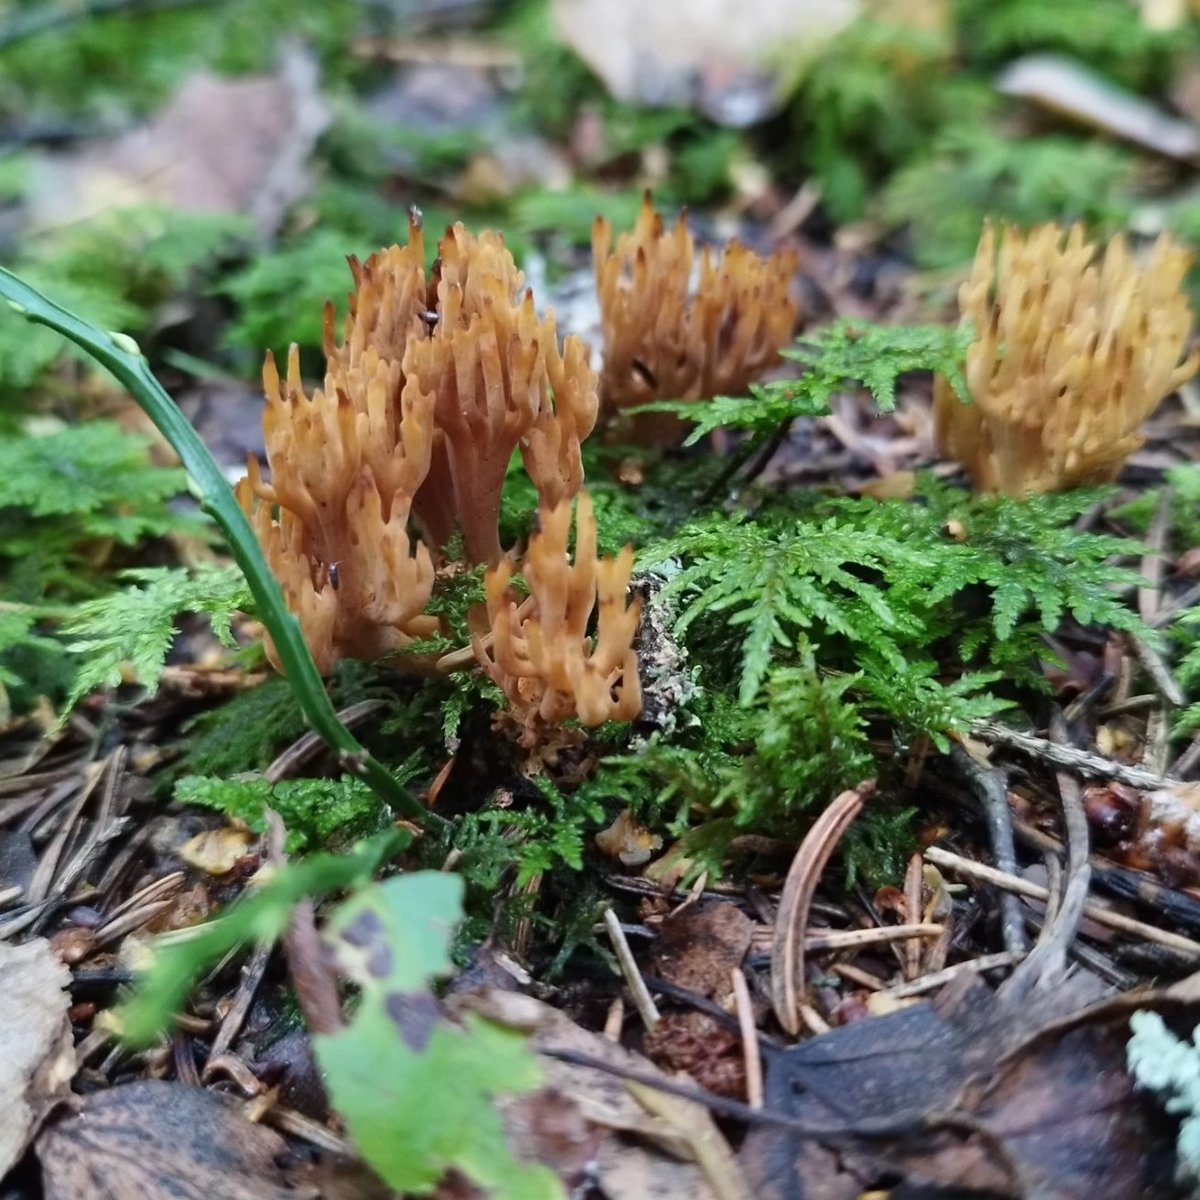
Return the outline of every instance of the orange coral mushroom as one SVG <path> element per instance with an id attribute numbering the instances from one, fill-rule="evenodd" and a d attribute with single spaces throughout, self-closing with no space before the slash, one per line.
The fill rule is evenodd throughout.
<path id="1" fill-rule="evenodd" d="M 491 647 L 481 627 L 472 639 L 479 664 L 504 692 L 525 727 L 525 744 L 534 742 L 542 724 L 557 724 L 576 715 L 583 725 L 593 726 L 608 720 L 630 720 L 641 711 L 641 693 L 633 642 L 640 618 L 641 600 L 625 603 L 633 562 L 632 547 L 626 547 L 617 558 L 597 558 L 597 531 L 591 499 L 585 490 L 578 498 L 575 558 L 573 564 L 567 550 L 572 518 L 570 501 L 539 510 L 540 528 L 531 539 L 522 570 L 530 595 L 520 601 L 511 590 L 512 566 L 505 560 L 486 574 L 487 626 L 491 633 Z M 595 610 L 595 636 L 590 638 L 587 631 Z"/>
<path id="2" fill-rule="evenodd" d="M 498 234 L 485 234 L 477 240 L 457 224 L 439 245 L 442 255 L 430 286 L 437 318 L 427 339 L 409 342 L 403 368 L 436 395 L 435 420 L 439 436 L 428 481 L 415 498 L 415 511 L 434 544 L 444 546 L 456 524 L 462 531 L 468 560 L 495 564 L 502 557 L 497 528 L 502 489 L 509 462 L 518 447 L 543 504 L 553 505 L 574 495 L 583 481 L 580 445 L 594 427 L 597 411 L 596 379 L 587 364 L 585 349 L 571 336 L 560 354 L 553 314 L 538 318 L 530 291 L 518 296 L 524 280 Z"/>
<path id="3" fill-rule="evenodd" d="M 789 289 L 798 262 L 793 252 L 777 252 L 765 260 L 735 241 L 715 257 L 707 246 L 701 251 L 698 279 L 692 292 L 695 246 L 683 212 L 674 228 L 668 233 L 647 192 L 634 231 L 618 236 L 614 250 L 612 227 L 603 217 L 595 220 L 592 237 L 593 260 L 602 318 L 605 354 L 600 390 L 604 409 L 611 413 L 659 399 L 690 400 L 744 392 L 750 383 L 778 360 L 778 352 L 795 332 L 799 308 Z M 645 440 L 664 441 L 679 425 L 659 417 L 639 422 Z"/>
<path id="4" fill-rule="evenodd" d="M 596 380 L 582 343 L 571 337 L 560 352 L 553 316 L 540 318 L 501 236 L 489 232 L 475 239 L 459 225 L 447 231 L 432 278 L 426 281 L 420 219 L 413 215 L 408 245 L 383 249 L 362 263 L 350 259 L 355 285 L 340 342 L 331 308 L 325 310 L 326 386 L 307 395 L 300 378 L 298 351 L 292 346 L 284 382 L 269 354 L 262 373 L 267 402 L 263 420 L 270 483 L 254 458 L 237 492 L 323 673 L 344 657 L 372 659 L 393 653 L 439 629 L 440 621 L 423 613 L 436 583 L 432 550 L 409 535 L 409 516 L 417 517 L 432 546 L 442 551 L 456 527 L 462 530 L 468 560 L 495 564 L 501 557 L 497 528 L 501 493 L 510 459 L 518 447 L 545 508 L 568 504 L 583 482 L 580 444 L 596 423 Z"/>
<path id="5" fill-rule="evenodd" d="M 967 353 L 966 378 L 973 403 L 965 406 L 945 379 L 937 379 L 934 413 L 941 452 L 963 464 L 976 489 L 1016 496 L 1110 481 L 1145 439 L 1136 430 L 1161 401 L 1196 372 L 1200 355 L 1184 356 L 1193 319 L 1181 284 L 1191 257 L 1164 234 L 1155 244 L 1143 268 L 1134 261 L 1122 236 L 1111 240 L 1101 262 L 1094 262 L 1097 250 L 1077 224 L 1067 234 L 1057 225 L 1044 225 L 1025 235 L 1006 228 L 997 254 L 995 230 L 990 223 L 984 229 L 970 278 L 959 291 L 960 310 L 977 332 Z"/>
<path id="6" fill-rule="evenodd" d="M 433 397 L 411 379 L 401 383 L 398 368 L 369 348 L 353 369 L 340 371 L 334 360 L 324 389 L 306 395 L 300 379 L 298 350 L 291 347 L 286 381 L 281 381 L 273 357 L 268 354 L 263 371 L 265 393 L 264 436 L 273 481 L 267 484 L 254 457 L 237 492 L 322 673 L 327 673 L 341 657 L 377 659 L 437 630 L 437 619 L 421 615 L 433 589 L 434 569 L 428 549 L 419 543 L 413 550 L 407 531 L 411 497 L 428 470 L 431 449 Z"/>

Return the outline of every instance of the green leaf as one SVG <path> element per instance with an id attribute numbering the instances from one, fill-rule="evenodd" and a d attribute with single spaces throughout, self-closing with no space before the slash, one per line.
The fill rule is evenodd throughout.
<path id="1" fill-rule="evenodd" d="M 750 398 L 721 397 L 693 402 L 665 401 L 642 406 L 638 411 L 666 411 L 696 424 L 684 444 L 693 445 L 718 428 L 743 429 L 763 437 L 795 418 L 827 414 L 832 397 L 843 391 L 864 389 L 872 395 L 881 413 L 894 409 L 897 378 L 903 374 L 922 370 L 945 374 L 960 395 L 969 395 L 962 373 L 962 363 L 972 335 L 968 329 L 948 326 L 882 326 L 859 321 L 844 320 L 797 341 L 793 349 L 782 351 L 784 357 L 803 364 L 807 369 L 800 378 L 752 386 Z"/>
<path id="2" fill-rule="evenodd" d="M 361 1002 L 351 1023 L 339 1033 L 315 1037 L 314 1048 L 335 1105 L 364 1156 L 388 1186 L 407 1193 L 430 1192 L 448 1169 L 455 1169 L 498 1200 L 557 1200 L 564 1192 L 548 1168 L 520 1164 L 507 1147 L 494 1096 L 533 1090 L 541 1075 L 521 1035 L 471 1016 L 460 1026 L 443 1019 L 429 985 L 450 971 L 450 939 L 461 914 L 463 883 L 458 876 L 441 872 L 418 872 L 371 885 L 337 909 L 326 934 L 341 968 L 362 986 Z"/>
<path id="3" fill-rule="evenodd" d="M 157 950 L 149 970 L 142 976 L 132 997 L 119 1008 L 124 1040 L 136 1046 L 150 1045 L 181 1008 L 193 984 L 203 970 L 233 950 L 250 942 L 273 941 L 285 932 L 295 905 L 305 898 L 340 889 L 367 878 L 407 846 L 412 838 L 406 831 L 393 829 L 343 855 L 319 853 L 281 868 L 255 892 L 242 898 L 220 917 L 190 932 L 188 938 Z"/>
<path id="4" fill-rule="evenodd" d="M 204 612 L 210 617 L 214 632 L 223 645 L 235 646 L 229 625 L 234 612 L 253 607 L 250 592 L 239 569 L 206 564 L 195 568 L 150 568 L 125 571 L 121 577 L 139 584 L 81 604 L 63 630 L 76 638 L 67 648 L 82 658 L 66 706 L 66 711 L 97 686 L 112 687 L 121 683 L 128 668 L 153 695 L 177 631 L 174 623 L 181 614 Z"/>

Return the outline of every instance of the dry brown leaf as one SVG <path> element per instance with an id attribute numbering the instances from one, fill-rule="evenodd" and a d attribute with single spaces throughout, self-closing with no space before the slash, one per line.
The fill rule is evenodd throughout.
<path id="1" fill-rule="evenodd" d="M 738 128 L 763 119 L 781 98 L 771 60 L 779 61 L 780 46 L 787 46 L 792 64 L 798 54 L 814 53 L 853 18 L 860 7 L 856 0 L 686 0 L 671 4 L 647 4 L 638 0 L 552 0 L 552 14 L 557 34 L 593 68 L 616 98 L 656 105 L 695 106 L 718 122 Z"/>
<path id="2" fill-rule="evenodd" d="M 518 993 L 489 989 L 481 993 L 455 995 L 450 1004 L 529 1033 L 543 1071 L 546 1092 L 552 1093 L 560 1106 L 574 1106 L 593 1130 L 595 1181 L 601 1193 L 614 1200 L 724 1200 L 735 1193 L 721 1192 L 712 1184 L 711 1163 L 706 1168 L 692 1161 L 698 1134 L 703 1138 L 706 1127 L 696 1122 L 681 1130 L 671 1115 L 651 1115 L 622 1079 L 596 1068 L 564 1062 L 545 1052 L 575 1052 L 614 1068 L 669 1079 L 645 1058 L 577 1025 L 566 1014 L 531 997 Z M 719 1156 L 719 1152 L 706 1144 L 700 1152 Z M 514 1128 L 506 1112 L 506 1127 Z M 500 1101 L 506 1111 L 509 1102 Z"/>
<path id="3" fill-rule="evenodd" d="M 41 184 L 33 206 L 39 228 L 73 223 L 112 208 L 150 203 L 189 212 L 247 214 L 263 234 L 273 233 L 289 208 L 309 190 L 310 182 L 306 164 L 315 142 L 329 121 L 329 108 L 321 95 L 314 57 L 294 48 L 285 52 L 277 75 L 231 79 L 200 72 L 184 81 L 173 99 L 153 121 L 110 142 L 91 145 L 77 156 L 48 158 L 43 164 Z"/>
<path id="4" fill-rule="evenodd" d="M 49 1109 L 68 1094 L 75 1067 L 71 1027 L 68 1018 L 70 972 L 54 954 L 45 939 L 35 939 L 18 946 L 0 944 L 0 1115 L 0 1179 L 20 1159 Z"/>
<path id="5" fill-rule="evenodd" d="M 703 995 L 721 1000 L 731 995 L 731 972 L 741 964 L 750 946 L 755 923 L 731 902 L 711 901 L 687 907 L 663 920 L 651 952 L 652 972 L 669 982 Z"/>
<path id="6" fill-rule="evenodd" d="M 287 1144 L 277 1133 L 244 1118 L 237 1103 L 215 1092 L 167 1081 L 144 1081 L 115 1087 L 83 1098 L 78 1113 L 44 1130 L 36 1147 L 42 1164 L 45 1200 L 236 1200 L 317 1200 L 317 1189 L 290 1181 L 278 1164 L 284 1160 Z"/>

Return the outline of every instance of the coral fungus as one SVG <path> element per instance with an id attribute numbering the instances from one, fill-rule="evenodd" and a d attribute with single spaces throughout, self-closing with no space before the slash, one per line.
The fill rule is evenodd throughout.
<path id="1" fill-rule="evenodd" d="M 694 241 L 683 214 L 668 233 L 647 192 L 634 231 L 619 236 L 613 249 L 611 225 L 597 217 L 592 233 L 593 261 L 601 310 L 605 353 L 600 389 L 604 409 L 610 413 L 659 399 L 685 401 L 744 392 L 750 382 L 775 363 L 780 349 L 794 335 L 799 306 L 788 290 L 796 269 L 796 254 L 781 251 L 764 260 L 735 241 L 715 257 L 707 246 L 701 251 L 698 276 L 693 290 Z M 642 422 L 640 432 L 649 441 L 664 440 L 676 423 L 656 419 Z"/>
<path id="2" fill-rule="evenodd" d="M 960 309 L 977 333 L 968 350 L 965 375 L 972 402 L 964 405 L 944 378 L 936 381 L 935 416 L 941 452 L 963 464 L 976 489 L 1017 496 L 1109 481 L 1144 440 L 1137 429 L 1167 395 L 1196 373 L 1200 355 L 1184 357 L 1193 318 L 1181 285 L 1190 257 L 1164 234 L 1155 244 L 1144 267 L 1134 261 L 1122 236 L 1111 240 L 1100 263 L 1078 224 L 1066 234 L 1056 225 L 1041 226 L 1025 236 L 1006 228 L 997 254 L 995 230 L 989 223 L 984 229 L 970 278 L 959 291 Z"/>
<path id="3" fill-rule="evenodd" d="M 540 528 L 531 539 L 522 572 L 530 594 L 521 600 L 510 587 L 513 571 L 506 560 L 486 574 L 487 626 L 491 634 L 490 648 L 482 626 L 475 631 L 473 642 L 478 662 L 508 698 L 516 716 L 524 721 L 526 743 L 536 740 L 539 727 L 577 716 L 583 725 L 593 726 L 608 720 L 630 720 L 641 710 L 641 694 L 633 642 L 640 615 L 640 600 L 627 605 L 625 599 L 632 568 L 633 550 L 627 546 L 617 558 L 597 558 L 597 529 L 590 497 L 585 490 L 578 498 L 574 563 L 567 550 L 571 523 L 571 501 L 539 510 Z M 594 609 L 596 613 L 594 638 L 587 635 Z"/>
<path id="4" fill-rule="evenodd" d="M 502 238 L 488 232 L 477 239 L 456 225 L 439 244 L 440 259 L 426 282 L 420 222 L 413 218 L 408 246 L 393 246 L 351 266 L 356 285 L 339 342 L 331 307 L 325 309 L 325 387 L 305 393 L 297 349 L 292 347 L 283 381 L 270 354 L 262 371 L 267 402 L 263 423 L 270 482 L 253 456 L 237 492 L 319 667 L 326 674 L 342 658 L 380 659 L 439 631 L 440 621 L 425 612 L 437 581 L 435 559 L 460 529 L 468 562 L 489 564 L 487 591 L 491 638 L 475 638 L 475 655 L 510 697 L 526 730 L 577 715 L 586 724 L 637 713 L 641 695 L 632 648 L 640 606 L 625 606 L 633 551 L 615 560 L 596 560 L 596 528 L 590 501 L 581 498 L 577 563 L 565 556 L 572 501 L 583 482 L 581 446 L 597 416 L 596 380 L 579 339 L 569 338 L 560 352 L 553 316 L 540 317 Z M 524 568 L 533 596 L 519 607 L 507 597 L 512 568 L 502 555 L 497 528 L 502 489 L 509 463 L 517 449 L 538 494 L 543 530 L 532 539 Z M 599 609 L 595 646 L 585 636 L 597 600 Z M 429 544 L 410 538 L 409 517 L 415 518 Z M 462 660 L 457 653 L 437 663 L 443 669 Z"/>
<path id="5" fill-rule="evenodd" d="M 236 493 L 252 522 L 265 554 L 304 633 L 319 670 L 327 674 L 341 657 L 377 659 L 437 630 L 437 619 L 422 615 L 434 587 L 434 566 L 428 549 L 419 543 L 413 549 L 407 530 L 412 495 L 428 470 L 432 443 L 432 396 L 369 348 L 357 365 L 345 371 L 331 361 L 325 387 L 307 396 L 300 380 L 298 351 L 291 348 L 286 380 L 281 382 L 273 357 L 268 355 L 262 372 L 267 403 L 263 431 L 272 480 L 266 484 L 254 457 Z"/>
<path id="6" fill-rule="evenodd" d="M 409 343 L 404 369 L 436 395 L 435 420 L 438 434 L 428 481 L 415 498 L 414 509 L 433 543 L 444 547 L 456 525 L 462 532 L 469 561 L 495 564 L 501 556 L 497 525 L 504 476 L 517 448 L 543 504 L 551 506 L 574 495 L 582 484 L 581 443 L 593 429 L 597 413 L 596 379 L 581 342 L 570 336 L 560 354 L 553 314 L 538 318 L 530 291 L 520 295 L 524 280 L 498 235 L 486 233 L 477 240 L 457 225 L 440 245 L 441 256 L 430 285 L 430 312 L 437 316 L 427 339 Z"/>

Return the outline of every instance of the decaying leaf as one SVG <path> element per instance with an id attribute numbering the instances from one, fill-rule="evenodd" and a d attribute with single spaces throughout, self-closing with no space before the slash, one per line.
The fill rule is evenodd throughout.
<path id="1" fill-rule="evenodd" d="M 479 994 L 458 994 L 452 1003 L 458 1008 L 527 1032 L 543 1073 L 544 1087 L 528 1099 L 552 1096 L 561 1107 L 578 1110 L 593 1136 L 592 1176 L 601 1194 L 616 1200 L 725 1200 L 742 1193 L 725 1190 L 727 1166 L 722 1145 L 711 1142 L 714 1136 L 724 1142 L 706 1117 L 680 1123 L 678 1114 L 695 1109 L 681 1100 L 658 1111 L 635 1095 L 622 1079 L 599 1068 L 562 1061 L 558 1054 L 573 1053 L 614 1068 L 669 1080 L 645 1058 L 600 1035 L 583 1029 L 562 1012 L 527 995 L 492 989 Z M 501 1099 L 507 1126 L 512 1126 L 507 1111 L 513 1101 Z"/>
<path id="2" fill-rule="evenodd" d="M 977 980 L 949 987 L 934 1001 L 839 1028 L 769 1059 L 766 1106 L 812 1126 L 846 1132 L 804 1139 L 769 1127 L 752 1131 L 743 1149 L 743 1164 L 765 1200 L 818 1195 L 833 1200 L 852 1200 L 881 1180 L 903 1181 L 924 1197 L 958 1197 L 968 1191 L 1017 1200 L 1075 1200 L 1103 1196 L 1107 1200 L 1183 1197 L 1174 1179 L 1174 1132 L 1135 1087 L 1124 1066 L 1129 1014 L 1136 1005 L 1160 1006 L 1196 1023 L 1196 1004 L 1177 991 L 1096 1001 L 1098 981 L 1083 974 L 1032 988 L 1018 973 L 996 993 Z"/>
<path id="3" fill-rule="evenodd" d="M 44 939 L 36 939 L 19 946 L 0 945 L 0 1115 L 0 1179 L 19 1160 L 48 1110 L 66 1095 L 76 1068 L 70 1023 L 67 1017 L 69 972 Z"/>
<path id="4" fill-rule="evenodd" d="M 288 1146 L 278 1134 L 243 1117 L 236 1101 L 213 1092 L 172 1082 L 148 1080 L 120 1086 L 84 1097 L 77 1113 L 44 1130 L 35 1147 L 42 1164 L 46 1200 L 245 1200 L 317 1200 L 317 1189 L 290 1180 L 280 1165 Z"/>
<path id="5" fill-rule="evenodd" d="M 795 51 L 813 53 L 856 15 L 858 0 L 835 0 L 831 3 L 797 3 L 793 0 L 695 0 L 686 7 L 640 3 L 636 0 L 554 0 L 552 11 L 559 34 L 596 72 L 618 99 L 656 105 L 697 106 L 716 121 L 732 126 L 749 125 L 769 114 L 780 98 L 779 85 L 769 66 L 780 45 L 787 45 Z"/>
<path id="6" fill-rule="evenodd" d="M 315 59 L 297 48 L 286 52 L 278 75 L 235 79 L 199 73 L 184 81 L 175 97 L 153 121 L 110 142 L 90 146 L 77 156 L 46 159 L 34 207 L 39 227 L 65 225 L 122 205 L 160 204 L 188 212 L 247 214 L 263 234 L 273 233 L 290 207 L 306 193 L 311 182 L 306 165 L 310 152 L 329 121 L 329 107 L 319 91 Z"/>
<path id="7" fill-rule="evenodd" d="M 255 836 L 246 828 L 227 826 L 197 834 L 180 847 L 179 856 L 187 864 L 200 871 L 216 876 L 228 874 L 246 853 Z"/>
<path id="8" fill-rule="evenodd" d="M 750 946 L 754 922 L 733 903 L 713 901 L 687 907 L 663 920 L 652 951 L 653 972 L 666 980 L 703 996 L 721 999 L 731 992 L 730 973 L 741 964 Z"/>

